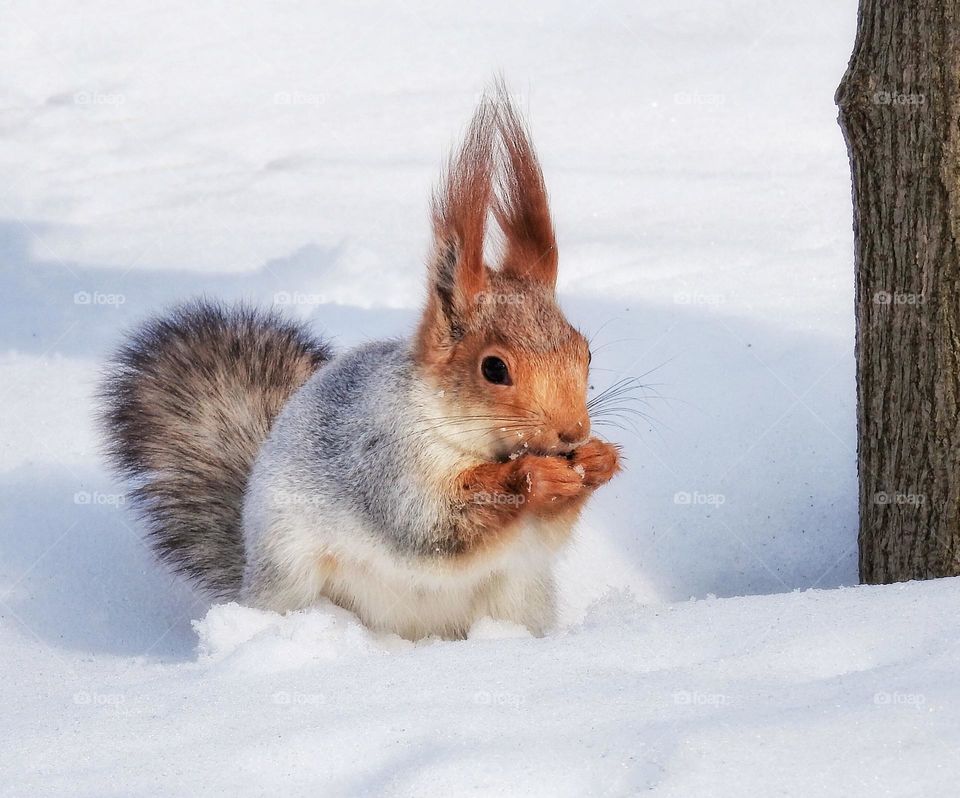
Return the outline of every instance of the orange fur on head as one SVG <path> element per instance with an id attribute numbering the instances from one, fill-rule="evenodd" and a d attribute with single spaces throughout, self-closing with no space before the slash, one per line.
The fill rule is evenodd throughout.
<path id="1" fill-rule="evenodd" d="M 566 452 L 588 439 L 590 425 L 586 404 L 589 351 L 584 337 L 570 325 L 556 304 L 557 250 L 542 172 L 525 126 L 501 82 L 497 84 L 494 99 L 484 97 L 471 123 L 465 142 L 451 161 L 440 192 L 434 197 L 434 246 L 430 264 L 429 294 L 415 342 L 416 360 L 437 387 L 451 439 L 487 459 L 526 450 L 542 453 Z M 483 261 L 487 220 L 491 212 L 503 234 L 504 244 L 500 268 L 493 269 Z M 510 384 L 492 384 L 482 375 L 482 362 L 489 357 L 499 358 L 508 368 Z"/>

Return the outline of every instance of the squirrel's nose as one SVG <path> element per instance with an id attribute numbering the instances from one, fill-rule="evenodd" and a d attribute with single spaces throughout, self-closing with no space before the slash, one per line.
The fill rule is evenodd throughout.
<path id="1" fill-rule="evenodd" d="M 589 419 L 584 418 L 576 421 L 557 430 L 557 436 L 560 443 L 564 445 L 570 446 L 581 443 L 587 440 L 590 430 L 590 424 Z"/>

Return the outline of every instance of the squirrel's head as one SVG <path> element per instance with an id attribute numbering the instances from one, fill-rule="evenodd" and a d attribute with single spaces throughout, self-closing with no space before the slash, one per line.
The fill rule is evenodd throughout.
<path id="1" fill-rule="evenodd" d="M 471 124 L 464 144 L 452 159 L 433 204 L 434 247 L 430 258 L 428 298 L 415 341 L 415 358 L 436 396 L 433 429 L 453 445 L 489 460 L 527 451 L 558 454 L 570 451 L 589 438 L 590 420 L 586 404 L 590 353 L 586 338 L 569 323 L 556 303 L 557 247 L 541 170 L 525 126 L 500 84 L 494 99 L 484 98 Z M 502 251 L 494 267 L 485 260 L 487 221 L 491 215 L 502 235 Z"/>

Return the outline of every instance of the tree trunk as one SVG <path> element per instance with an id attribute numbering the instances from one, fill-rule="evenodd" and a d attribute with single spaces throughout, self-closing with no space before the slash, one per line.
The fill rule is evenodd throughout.
<path id="1" fill-rule="evenodd" d="M 858 391 L 859 549 L 861 581 L 880 583 L 960 574 L 960 258 L 960 6 L 960 0 L 861 0 L 854 53 L 835 97 L 851 163 L 855 243 L 856 370 Z"/>

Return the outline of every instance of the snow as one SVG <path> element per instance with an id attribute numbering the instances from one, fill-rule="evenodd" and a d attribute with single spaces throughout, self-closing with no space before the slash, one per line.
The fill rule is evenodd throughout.
<path id="1" fill-rule="evenodd" d="M 328 606 L 283 617 L 233 605 L 214 607 L 198 624 L 200 658 L 161 665 L 154 661 L 20 647 L 20 666 L 6 675 L 7 723 L 17 730 L 16 748 L 4 752 L 5 787 L 11 795 L 191 795 L 270 795 L 278 791 L 293 795 L 632 795 L 653 791 L 658 795 L 953 795 L 960 733 L 954 711 L 960 696 L 957 668 L 960 646 L 954 625 L 960 584 L 946 580 L 895 587 L 842 589 L 643 606 L 625 592 L 613 594 L 591 609 L 584 622 L 540 641 L 505 624 L 484 622 L 466 642 L 410 642 L 373 635 L 343 610 Z"/>
<path id="2" fill-rule="evenodd" d="M 351 5 L 334 11 L 309 4 L 68 3 L 7 2 L 0 32 L 0 303 L 0 674 L 4 711 L 0 795 L 635 795 L 953 795 L 958 772 L 956 581 L 857 589 L 850 179 L 832 97 L 853 44 L 854 0 L 771 5 L 746 0 L 650 2 Z M 429 193 L 444 157 L 495 70 L 502 70 L 529 116 L 551 191 L 561 250 L 561 299 L 570 316 L 593 340 L 595 389 L 632 374 L 650 384 L 647 421 L 600 431 L 623 445 L 628 470 L 597 494 L 561 567 L 562 623 L 547 639 L 486 619 L 460 644 L 377 637 L 334 606 L 281 617 L 234 605 L 210 606 L 153 563 L 134 517 L 99 456 L 92 395 L 104 357 L 129 325 L 175 300 L 198 294 L 276 304 L 344 346 L 410 330 L 421 298 Z"/>

